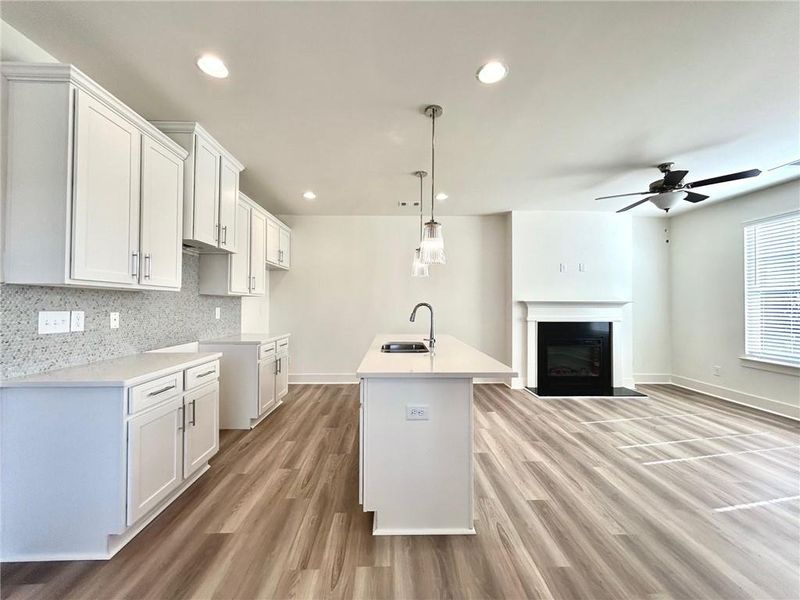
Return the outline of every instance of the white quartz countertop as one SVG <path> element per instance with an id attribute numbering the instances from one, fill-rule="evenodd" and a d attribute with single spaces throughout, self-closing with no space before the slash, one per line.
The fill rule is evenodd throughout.
<path id="1" fill-rule="evenodd" d="M 220 358 L 222 354 L 218 352 L 207 352 L 191 353 L 147 352 L 73 367 L 69 367 L 0 381 L 0 387 L 7 388 L 32 387 L 128 387 Z"/>
<path id="2" fill-rule="evenodd" d="M 360 378 L 387 377 L 514 377 L 518 375 L 510 367 L 449 335 L 437 335 L 434 353 L 385 353 L 380 350 L 382 344 L 389 342 L 421 342 L 427 344 L 423 339 L 424 335 L 394 334 L 379 334 L 374 339 L 356 372 Z"/>
<path id="3" fill-rule="evenodd" d="M 286 333 L 281 334 L 259 333 L 241 333 L 219 338 L 200 341 L 200 345 L 208 344 L 219 345 L 232 344 L 237 345 L 260 344 L 267 343 L 288 337 L 292 334 Z"/>

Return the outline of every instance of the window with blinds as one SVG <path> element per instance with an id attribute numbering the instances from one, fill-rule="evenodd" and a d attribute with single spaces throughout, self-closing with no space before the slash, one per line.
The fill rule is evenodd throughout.
<path id="1" fill-rule="evenodd" d="M 790 213 L 746 224 L 744 228 L 745 263 L 745 353 L 752 358 L 800 366 L 800 211 Z"/>

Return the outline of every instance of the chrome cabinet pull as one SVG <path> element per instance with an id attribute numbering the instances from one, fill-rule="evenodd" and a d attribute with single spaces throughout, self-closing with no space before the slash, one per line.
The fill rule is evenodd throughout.
<path id="1" fill-rule="evenodd" d="M 132 277 L 137 278 L 139 275 L 139 252 L 132 252 Z"/>
<path id="2" fill-rule="evenodd" d="M 276 359 L 274 366 L 274 375 L 276 375 L 279 373 L 278 366 L 278 362 Z"/>
<path id="3" fill-rule="evenodd" d="M 168 386 L 167 386 L 156 391 L 151 392 L 146 395 L 150 397 L 158 395 L 167 391 L 175 388 L 177 384 L 173 384 Z"/>
<path id="4" fill-rule="evenodd" d="M 223 235 L 222 244 L 228 245 L 227 244 L 227 226 L 225 225 L 226 226 L 222 226 L 222 231 Z"/>
<path id="5" fill-rule="evenodd" d="M 201 374 L 199 374 L 195 377 L 199 378 L 207 376 L 216 372 L 216 371 L 217 370 L 214 369 L 210 370 Z"/>
<path id="6" fill-rule="evenodd" d="M 181 414 L 178 427 L 178 431 L 184 430 L 185 426 L 185 407 L 181 406 L 177 408 L 179 410 Z"/>
<path id="7" fill-rule="evenodd" d="M 149 254 L 145 254 L 145 272 L 144 276 L 147 280 L 151 278 L 152 268 L 152 256 Z"/>
<path id="8" fill-rule="evenodd" d="M 196 425 L 196 400 L 192 400 L 191 404 L 192 406 L 192 413 L 191 424 L 194 428 Z"/>
<path id="9" fill-rule="evenodd" d="M 215 226 L 215 235 L 214 239 L 215 241 L 219 241 L 220 237 L 220 223 L 217 223 Z"/>

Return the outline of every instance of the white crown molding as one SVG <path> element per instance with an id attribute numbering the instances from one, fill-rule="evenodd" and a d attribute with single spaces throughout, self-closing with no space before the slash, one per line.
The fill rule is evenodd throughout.
<path id="1" fill-rule="evenodd" d="M 223 155 L 237 167 L 239 171 L 243 171 L 246 167 L 239 161 L 206 130 L 200 123 L 189 121 L 172 121 L 154 120 L 149 122 L 161 131 L 168 134 L 173 133 L 198 135 L 203 138 L 213 146 L 219 153 Z"/>
<path id="2" fill-rule="evenodd" d="M 69 64 L 52 63 L 1 62 L 0 69 L 4 77 L 10 81 L 53 82 L 70 84 L 91 95 L 178 156 L 183 160 L 187 158 L 188 152 L 156 127 L 73 65 Z"/>

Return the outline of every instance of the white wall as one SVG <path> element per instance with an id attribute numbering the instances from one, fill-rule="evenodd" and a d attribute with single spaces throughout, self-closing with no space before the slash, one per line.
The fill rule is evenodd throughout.
<path id="1" fill-rule="evenodd" d="M 287 272 L 272 272 L 270 284 L 270 327 L 273 332 L 292 332 L 292 353 L 291 376 L 293 381 L 351 381 L 364 353 L 375 335 L 381 333 L 428 333 L 428 311 L 419 312 L 416 323 L 407 322 L 415 302 L 426 301 L 434 305 L 437 332 L 451 334 L 504 362 L 508 362 L 506 335 L 506 216 L 442 217 L 448 264 L 431 267 L 431 277 L 427 279 L 412 278 L 410 274 L 413 252 L 418 236 L 418 220 L 410 217 L 337 216 L 281 216 L 292 229 L 292 269 Z"/>
<path id="2" fill-rule="evenodd" d="M 744 367 L 739 357 L 744 351 L 743 260 L 743 222 L 800 208 L 800 182 L 795 181 L 678 215 L 671 219 L 671 313 L 673 381 L 678 384 L 779 412 L 800 417 L 800 377 L 793 375 L 776 373 Z M 715 377 L 711 371 L 714 365 L 720 365 L 720 375 Z"/>
<path id="3" fill-rule="evenodd" d="M 632 270 L 634 378 L 637 383 L 669 383 L 672 370 L 671 360 L 670 309 L 670 249 L 669 236 L 670 220 L 665 218 L 643 217 L 633 217 L 633 245 Z"/>
<path id="4" fill-rule="evenodd" d="M 42 62 L 59 62 L 52 55 L 29 39 L 23 34 L 5 22 L 0 20 L 0 60 L 5 61 Z"/>
<path id="5" fill-rule="evenodd" d="M 632 301 L 632 220 L 630 216 L 610 213 L 563 211 L 513 211 L 511 215 L 511 304 L 510 308 L 512 365 L 521 375 L 511 382 L 514 387 L 527 386 L 527 324 L 526 301 L 582 301 L 587 302 L 609 300 Z M 584 264 L 584 271 L 579 271 L 579 264 Z"/>

